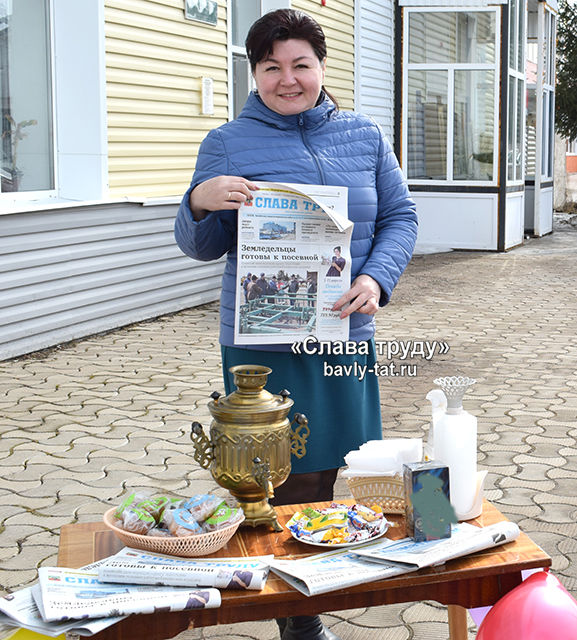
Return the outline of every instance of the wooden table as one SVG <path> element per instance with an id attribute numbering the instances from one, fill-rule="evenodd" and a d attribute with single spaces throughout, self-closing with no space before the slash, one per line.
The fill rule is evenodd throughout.
<path id="1" fill-rule="evenodd" d="M 450 640 L 467 640 L 467 608 L 492 605 L 502 596 L 520 583 L 522 570 L 551 566 L 551 558 L 522 532 L 518 540 L 491 550 L 483 551 L 439 566 L 322 595 L 306 597 L 271 572 L 263 591 L 222 591 L 222 607 L 208 610 L 134 615 L 94 636 L 98 640 L 162 640 L 173 637 L 188 628 L 285 617 L 293 615 L 313 615 L 325 612 L 413 601 L 433 600 L 448 606 Z M 58 559 L 59 566 L 77 568 L 116 553 L 123 545 L 102 522 L 62 526 Z M 228 557 L 273 554 L 278 557 L 299 557 L 320 551 L 293 539 L 287 531 L 273 532 L 263 526 L 256 528 L 241 528 L 224 549 L 214 555 Z M 506 519 L 494 506 L 485 501 L 482 515 L 470 523 L 486 526 Z M 399 516 L 388 516 L 396 524 L 387 535 L 395 539 L 405 537 L 404 520 Z M 303 505 L 276 507 L 281 525 Z"/>

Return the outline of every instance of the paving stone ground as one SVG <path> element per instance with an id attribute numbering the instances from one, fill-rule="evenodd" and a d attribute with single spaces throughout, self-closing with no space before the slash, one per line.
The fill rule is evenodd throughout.
<path id="1" fill-rule="evenodd" d="M 463 251 L 414 257 L 388 307 L 379 313 L 377 340 L 385 349 L 401 342 L 447 342 L 450 352 L 425 359 L 380 356 L 381 365 L 405 366 L 404 375 L 380 377 L 384 436 L 425 436 L 431 409 L 425 397 L 437 375 L 468 375 L 478 380 L 465 399 L 466 408 L 478 417 L 479 468 L 489 470 L 486 495 L 553 557 L 553 571 L 573 594 L 577 594 L 577 368 L 577 298 L 575 294 L 577 227 L 558 223 L 555 233 L 503 254 Z M 221 490 L 193 460 L 189 434 L 191 421 L 210 422 L 207 401 L 212 390 L 222 391 L 218 342 L 218 304 L 210 304 L 0 363 L 0 587 L 5 594 L 35 582 L 38 567 L 56 563 L 59 529 L 63 524 L 96 520 L 129 489 L 148 488 L 184 494 Z M 446 611 L 434 601 L 332 613 L 324 619 L 343 640 L 385 638 L 392 640 L 447 639 Z M 192 630 L 180 636 L 180 640 L 252 638 L 266 640 L 279 637 L 274 621 Z M 339 479 L 337 496 L 349 496 L 345 483 Z M 477 629 L 471 619 L 470 639 Z"/>

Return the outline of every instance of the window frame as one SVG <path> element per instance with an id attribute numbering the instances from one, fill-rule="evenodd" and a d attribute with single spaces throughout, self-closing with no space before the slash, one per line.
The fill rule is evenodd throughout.
<path id="1" fill-rule="evenodd" d="M 234 58 L 240 59 L 244 58 L 247 63 L 248 84 L 249 92 L 255 88 L 253 78 L 247 58 L 246 54 L 246 50 L 244 46 L 234 45 L 232 39 L 232 32 L 233 24 L 232 17 L 233 5 L 235 1 L 242 3 L 242 0 L 227 0 L 227 30 L 228 64 L 227 72 L 228 78 L 228 105 L 229 121 L 234 119 L 238 115 L 235 111 L 235 103 L 236 97 L 234 82 Z M 260 0 L 260 17 L 268 12 L 281 8 L 290 8 L 291 4 L 290 0 Z"/>
<path id="2" fill-rule="evenodd" d="M 541 178 L 544 181 L 552 180 L 554 176 L 554 156 L 555 134 L 554 128 L 555 116 L 555 47 L 557 28 L 557 15 L 545 5 L 544 9 L 544 33 L 543 51 L 545 64 L 543 70 L 542 101 L 543 107 Z M 544 170 L 548 168 L 548 173 Z"/>
<path id="3" fill-rule="evenodd" d="M 47 1 L 46 11 L 47 21 L 46 30 L 49 42 L 49 49 L 47 53 L 47 65 L 50 69 L 50 82 L 46 84 L 50 92 L 50 113 L 51 121 L 48 126 L 49 129 L 52 133 L 52 139 L 50 159 L 52 167 L 51 172 L 51 179 L 53 187 L 49 189 L 40 189 L 21 191 L 10 191 L 2 192 L 0 187 L 0 201 L 3 205 L 12 203 L 17 204 L 25 203 L 31 200 L 37 200 L 43 198 L 53 198 L 57 195 L 58 175 L 57 152 L 56 123 L 56 113 L 55 94 L 56 90 L 54 68 L 54 22 L 52 0 Z"/>
<path id="4" fill-rule="evenodd" d="M 507 80 L 508 84 L 507 99 L 507 166 L 506 181 L 507 185 L 523 185 L 525 181 L 526 166 L 527 90 L 525 67 L 527 58 L 527 41 L 528 7 L 527 0 L 516 0 L 513 6 L 510 2 L 507 6 L 509 10 L 509 40 L 507 68 Z M 510 174 L 509 157 L 510 152 L 514 154 L 513 159 L 519 152 L 521 160 L 520 166 L 513 162 L 512 169 L 512 175 Z M 521 134 L 518 140 L 517 137 L 520 118 L 522 126 Z M 514 147 L 510 147 L 511 133 L 512 131 Z M 515 7 L 514 15 L 511 10 L 511 6 Z M 511 58 L 511 51 L 513 47 L 513 61 Z M 511 84 L 516 89 L 511 92 Z M 519 105 L 519 95 L 521 95 L 521 105 Z M 514 16 L 514 23 L 514 27 L 511 20 Z M 510 37 L 514 34 L 514 40 Z M 514 117 L 508 117 L 512 113 Z"/>
<path id="5" fill-rule="evenodd" d="M 106 89 L 105 31 L 104 0 L 93 0 L 89 3 L 81 3 L 76 0 L 46 0 L 48 13 L 50 42 L 49 61 L 51 72 L 54 188 L 49 190 L 0 193 L 0 202 L 3 212 L 25 211 L 29 208 L 73 201 L 99 201 L 108 198 L 108 143 Z"/>
<path id="6" fill-rule="evenodd" d="M 499 133 L 499 117 L 501 29 L 501 21 L 500 6 L 485 6 L 441 7 L 437 6 L 423 7 L 403 6 L 403 61 L 402 94 L 405 98 L 402 105 L 401 164 L 408 176 L 408 99 L 408 81 L 409 71 L 417 70 L 432 71 L 446 71 L 448 75 L 447 108 L 446 179 L 424 179 L 408 178 L 409 185 L 418 186 L 431 186 L 435 185 L 467 187 L 494 186 L 498 185 Z M 454 103 L 455 99 L 454 86 L 455 71 L 461 70 L 479 71 L 492 70 L 494 75 L 494 92 L 493 111 L 494 115 L 493 138 L 493 180 L 457 180 L 453 179 L 454 163 Z M 483 63 L 409 63 L 409 27 L 411 14 L 422 14 L 424 13 L 490 13 L 494 15 L 495 25 L 495 60 L 493 64 Z"/>
<path id="7" fill-rule="evenodd" d="M 555 107 L 555 47 L 557 27 L 557 14 L 544 3 L 539 2 L 537 6 L 536 23 L 536 32 L 527 37 L 527 57 L 536 64 L 536 75 L 535 82 L 526 82 L 526 93 L 533 92 L 535 96 L 535 123 L 534 127 L 535 149 L 535 156 L 530 167 L 531 171 L 524 177 L 528 180 L 534 180 L 539 183 L 552 181 L 554 177 L 554 144 L 555 138 L 554 129 Z"/>

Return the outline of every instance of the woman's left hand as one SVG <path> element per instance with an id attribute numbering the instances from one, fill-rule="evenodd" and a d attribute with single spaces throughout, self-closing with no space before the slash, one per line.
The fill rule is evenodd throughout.
<path id="1" fill-rule="evenodd" d="M 360 274 L 353 282 L 350 289 L 333 305 L 332 311 L 341 311 L 340 318 L 342 319 L 355 312 L 371 315 L 373 315 L 378 311 L 381 292 L 380 286 L 371 276 L 364 274 Z"/>

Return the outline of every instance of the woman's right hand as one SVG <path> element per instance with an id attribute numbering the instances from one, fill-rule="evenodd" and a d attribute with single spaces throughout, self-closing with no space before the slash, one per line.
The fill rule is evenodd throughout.
<path id="1" fill-rule="evenodd" d="M 190 194 L 190 207 L 195 220 L 200 220 L 212 211 L 236 209 L 238 210 L 243 203 L 252 199 L 252 191 L 258 190 L 258 186 L 252 182 L 242 177 L 221 175 L 207 180 L 197 185 Z"/>

